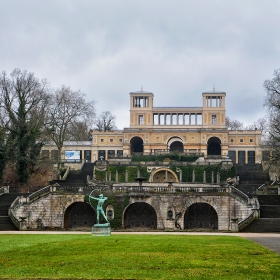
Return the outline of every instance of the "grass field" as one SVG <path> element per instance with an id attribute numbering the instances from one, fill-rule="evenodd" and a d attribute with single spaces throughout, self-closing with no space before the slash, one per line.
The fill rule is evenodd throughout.
<path id="1" fill-rule="evenodd" d="M 90 235 L 36 235 L 0 235 L 0 278 L 13 279 L 216 279 L 280 279 L 280 256 L 248 240 L 239 237 L 219 236 L 162 235 L 112 235 L 108 237 L 94 237 Z"/>

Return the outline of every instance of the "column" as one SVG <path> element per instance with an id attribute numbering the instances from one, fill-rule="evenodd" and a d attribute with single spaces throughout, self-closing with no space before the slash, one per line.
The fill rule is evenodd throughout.
<path id="1" fill-rule="evenodd" d="M 192 177 L 192 182 L 195 183 L 195 170 L 193 168 Z"/>

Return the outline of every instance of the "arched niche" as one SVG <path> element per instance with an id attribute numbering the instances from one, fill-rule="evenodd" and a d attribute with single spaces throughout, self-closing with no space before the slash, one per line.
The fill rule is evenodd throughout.
<path id="1" fill-rule="evenodd" d="M 193 203 L 186 211 L 184 217 L 184 228 L 187 229 L 205 229 L 209 230 L 209 229 L 213 230 L 218 229 L 218 216 L 216 211 L 210 204 L 206 203 Z"/>
<path id="2" fill-rule="evenodd" d="M 127 207 L 124 214 L 124 228 L 131 229 L 135 229 L 139 228 L 143 229 L 145 228 L 156 229 L 157 227 L 157 216 L 155 211 L 153 207 L 150 205 L 144 202 L 135 202 Z"/>
<path id="3" fill-rule="evenodd" d="M 151 176 L 149 180 L 151 182 L 179 182 L 178 178 L 175 172 L 174 171 L 167 168 L 159 168 L 152 172 Z"/>
<path id="4" fill-rule="evenodd" d="M 90 228 L 97 222 L 96 219 L 96 213 L 94 210 L 88 203 L 84 202 L 76 202 L 72 204 L 66 209 L 64 216 L 64 228 L 73 228 L 77 229 L 81 228 Z"/>

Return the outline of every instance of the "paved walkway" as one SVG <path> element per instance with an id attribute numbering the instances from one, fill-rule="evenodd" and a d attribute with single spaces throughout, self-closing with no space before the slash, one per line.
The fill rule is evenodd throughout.
<path id="1" fill-rule="evenodd" d="M 210 232 L 112 232 L 112 235 L 116 235 L 121 234 L 121 235 L 130 234 L 143 234 L 164 235 L 168 234 L 177 235 L 201 235 L 208 236 L 206 235 L 227 236 L 237 236 L 241 237 L 246 238 L 263 246 L 279 254 L 280 254 L 280 233 L 234 233 L 214 232 L 216 233 Z M 0 235 L 3 234 L 92 234 L 88 231 L 32 231 L 0 231 Z"/>

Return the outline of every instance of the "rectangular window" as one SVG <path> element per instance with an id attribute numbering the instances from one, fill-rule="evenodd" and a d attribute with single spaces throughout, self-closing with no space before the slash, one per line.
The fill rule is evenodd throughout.
<path id="1" fill-rule="evenodd" d="M 50 155 L 49 150 L 42 150 L 41 155 L 42 158 L 49 158 L 49 153 Z"/>
<path id="2" fill-rule="evenodd" d="M 110 139 L 110 142 L 113 142 L 113 139 Z"/>
<path id="3" fill-rule="evenodd" d="M 51 159 L 53 160 L 57 160 L 58 158 L 58 150 L 52 150 L 51 153 Z"/>
<path id="4" fill-rule="evenodd" d="M 100 142 L 104 142 L 104 139 L 100 139 Z"/>
<path id="5" fill-rule="evenodd" d="M 123 139 L 119 139 L 119 142 L 122 142 Z"/>
<path id="6" fill-rule="evenodd" d="M 118 157 L 122 157 L 123 155 L 123 151 L 121 150 L 117 150 L 117 155 Z"/>
<path id="7" fill-rule="evenodd" d="M 250 139 L 250 143 L 253 143 L 253 139 Z"/>
<path id="8" fill-rule="evenodd" d="M 138 115 L 138 121 L 139 125 L 143 125 L 144 124 L 144 120 L 143 115 Z"/>
<path id="9" fill-rule="evenodd" d="M 108 150 L 108 158 L 111 158 L 115 156 L 115 151 L 113 150 Z"/>
<path id="10" fill-rule="evenodd" d="M 235 164 L 236 162 L 236 151 L 230 151 L 229 150 L 228 155 Z"/>
<path id="11" fill-rule="evenodd" d="M 238 163 L 241 164 L 245 164 L 245 151 L 238 151 Z"/>
<path id="12" fill-rule="evenodd" d="M 255 164 L 255 151 L 248 151 L 248 164 Z"/>
<path id="13" fill-rule="evenodd" d="M 98 153 L 98 159 L 102 161 L 105 160 L 105 150 L 99 150 Z"/>
<path id="14" fill-rule="evenodd" d="M 216 115 L 212 115 L 212 123 L 214 126 L 217 122 L 217 116 Z"/>
<path id="15" fill-rule="evenodd" d="M 87 162 L 91 162 L 91 151 L 89 150 L 84 150 L 84 158 Z"/>
<path id="16" fill-rule="evenodd" d="M 243 143 L 245 141 L 242 139 L 240 139 L 240 143 Z"/>
<path id="17" fill-rule="evenodd" d="M 234 139 L 230 139 L 230 142 L 233 143 L 234 141 Z"/>

